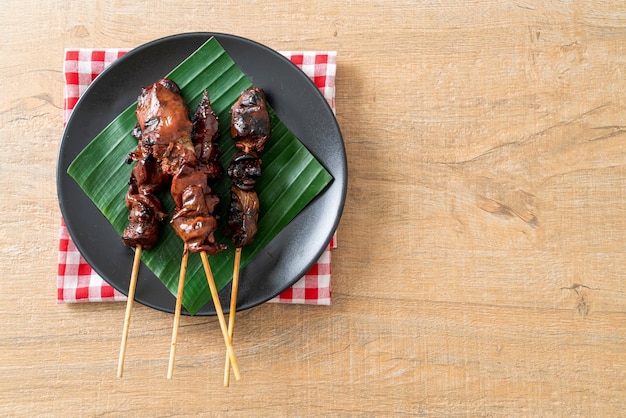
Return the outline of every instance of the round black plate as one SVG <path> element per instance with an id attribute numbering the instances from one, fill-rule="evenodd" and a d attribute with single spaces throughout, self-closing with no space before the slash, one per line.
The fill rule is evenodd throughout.
<path id="1" fill-rule="evenodd" d="M 325 167 L 334 178 L 330 186 L 308 206 L 251 262 L 241 271 L 238 298 L 238 310 L 250 308 L 271 299 L 292 285 L 309 270 L 322 254 L 337 227 L 344 205 L 347 186 L 347 164 L 345 150 L 339 126 L 328 104 L 312 81 L 290 61 L 275 51 L 251 40 L 227 34 L 201 32 L 181 34 L 152 41 L 129 52 L 118 60 L 97 77 L 77 103 L 65 128 L 58 157 L 57 178 L 58 195 L 61 211 L 72 239 L 86 260 L 101 277 L 122 293 L 127 294 L 133 253 L 123 246 L 120 237 L 102 214 L 67 173 L 67 168 L 77 155 L 93 138 L 134 101 L 142 88 L 167 74 L 213 35 L 254 84 L 264 89 L 273 108 L 287 126 Z M 173 312 L 175 308 L 175 298 L 148 268 L 141 266 L 135 297 L 136 301 L 162 311 Z M 219 292 L 223 308 L 228 311 L 230 297 L 230 285 Z M 214 305 L 210 301 L 196 315 L 215 315 Z"/>

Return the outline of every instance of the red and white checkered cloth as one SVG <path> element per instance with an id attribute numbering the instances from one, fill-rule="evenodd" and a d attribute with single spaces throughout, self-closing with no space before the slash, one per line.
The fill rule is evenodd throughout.
<path id="1" fill-rule="evenodd" d="M 70 236 L 62 219 L 60 231 L 57 286 L 57 299 L 58 303 L 81 302 L 122 301 L 127 298 L 108 284 L 91 268 L 78 251 Z M 64 100 L 64 124 L 68 121 L 70 115 L 79 98 L 96 76 L 117 59 L 126 53 L 128 49 L 109 48 L 103 49 L 82 49 L 65 49 L 64 70 L 65 81 Z M 335 235 L 318 261 L 309 272 L 290 288 L 271 300 L 270 302 L 322 305 L 331 305 L 331 248 L 337 248 Z M 281 53 L 293 62 L 311 78 L 323 94 L 334 112 L 335 108 L 335 89 L 336 55 L 335 51 L 286 51 Z"/>

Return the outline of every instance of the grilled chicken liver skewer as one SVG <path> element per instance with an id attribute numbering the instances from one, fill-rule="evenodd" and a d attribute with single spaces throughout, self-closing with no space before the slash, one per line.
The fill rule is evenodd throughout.
<path id="1" fill-rule="evenodd" d="M 258 231 L 257 225 L 260 205 L 255 186 L 257 180 L 261 174 L 261 160 L 257 154 L 263 151 L 266 142 L 271 136 L 271 120 L 264 91 L 256 87 L 252 87 L 243 91 L 239 98 L 231 108 L 231 135 L 235 143 L 236 148 L 241 151 L 232 160 L 227 173 L 232 182 L 229 202 L 227 223 L 223 233 L 231 239 L 233 244 L 236 248 L 233 273 L 228 331 L 228 335 L 232 343 L 236 308 L 241 254 L 242 248 L 252 242 Z M 228 387 L 230 376 L 230 360 L 227 354 L 225 363 L 224 378 L 224 385 Z"/>

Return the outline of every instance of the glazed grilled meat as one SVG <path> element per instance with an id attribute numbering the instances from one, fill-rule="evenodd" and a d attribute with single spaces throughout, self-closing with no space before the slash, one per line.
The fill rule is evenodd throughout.
<path id="1" fill-rule="evenodd" d="M 233 185 L 231 189 L 230 204 L 228 210 L 228 218 L 224 233 L 225 236 L 230 237 L 235 247 L 242 247 L 247 245 L 252 242 L 258 230 L 257 226 L 259 209 L 260 206 L 257 194 L 254 190 L 245 191 Z"/>
<path id="2" fill-rule="evenodd" d="M 163 172 L 172 176 L 182 164 L 194 165 L 196 161 L 196 154 L 191 138 L 193 125 L 189 117 L 189 109 L 180 93 L 180 89 L 172 80 L 162 79 L 152 85 L 143 89 L 137 100 L 137 108 L 136 112 L 137 124 L 133 134 L 141 139 L 138 147 L 144 154 L 149 153 L 160 162 Z"/>
<path id="3" fill-rule="evenodd" d="M 218 119 L 211 107 L 208 93 L 205 91 L 196 111 L 192 118 L 193 127 L 192 136 L 192 140 L 200 169 L 206 172 L 209 179 L 217 179 L 222 177 L 223 170 L 217 159 L 221 153 L 221 151 L 217 143 L 219 135 L 219 130 Z"/>
<path id="4" fill-rule="evenodd" d="M 243 153 L 238 153 L 233 159 L 227 171 L 227 173 L 233 184 L 235 186 L 243 190 L 253 190 L 257 180 L 261 174 L 261 159 L 254 153 L 249 154 Z"/>
<path id="5" fill-rule="evenodd" d="M 185 189 L 190 186 L 194 185 L 202 187 L 210 190 L 207 180 L 207 175 L 195 167 L 184 165 L 179 168 L 179 169 L 172 178 L 170 193 L 176 205 L 176 208 L 182 208 L 183 204 L 183 200 L 182 196 Z"/>
<path id="6" fill-rule="evenodd" d="M 244 91 L 231 109 L 231 115 L 232 119 L 231 128 L 231 135 L 236 142 L 236 147 L 243 152 L 248 153 L 255 151 L 259 153 L 263 151 L 264 146 L 271 134 L 271 121 L 266 102 L 265 94 L 263 90 L 255 86 Z"/>
<path id="7" fill-rule="evenodd" d="M 217 220 L 213 214 L 220 200 L 219 195 L 213 193 L 208 184 L 207 174 L 196 167 L 182 166 L 173 178 L 170 191 L 177 208 L 170 222 L 176 233 L 187 245 L 190 251 L 195 252 L 205 251 L 210 255 L 214 255 L 227 248 L 216 242 L 214 235 L 217 225 Z"/>
<path id="8" fill-rule="evenodd" d="M 160 201 L 153 195 L 148 195 L 140 193 L 131 185 L 131 189 L 127 195 L 126 200 L 129 211 L 129 223 L 123 234 L 122 240 L 126 246 L 135 247 L 141 245 L 143 249 L 150 249 L 155 245 L 159 237 L 159 223 L 167 216 L 161 210 Z"/>
<path id="9" fill-rule="evenodd" d="M 157 162 L 151 158 L 145 158 L 137 162 L 131 173 L 128 191 L 126 195 L 126 206 L 129 211 L 129 224 L 123 232 L 122 240 L 125 245 L 133 247 L 141 246 L 145 249 L 151 249 L 159 239 L 159 223 L 165 218 L 166 214 L 162 212 L 161 203 L 154 193 L 164 187 L 168 180 L 163 175 Z"/>
<path id="10" fill-rule="evenodd" d="M 151 155 L 147 155 L 136 163 L 131 172 L 129 184 L 134 184 L 138 186 L 143 194 L 152 194 L 167 187 L 169 183 L 169 177 L 162 172 L 160 165 Z"/>
<path id="11" fill-rule="evenodd" d="M 214 232 L 217 227 L 217 220 L 212 214 L 216 206 L 219 202 L 219 196 L 211 193 L 209 188 L 196 185 L 190 185 L 185 188 L 181 196 L 182 205 L 178 211 L 174 214 L 170 223 L 176 233 L 185 243 L 191 252 L 198 252 L 205 251 L 210 255 L 217 254 L 226 248 L 224 245 L 217 243 L 214 236 Z"/>

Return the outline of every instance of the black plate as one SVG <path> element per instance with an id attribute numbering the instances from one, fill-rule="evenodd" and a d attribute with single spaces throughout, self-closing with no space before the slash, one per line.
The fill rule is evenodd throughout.
<path id="1" fill-rule="evenodd" d="M 335 179 L 329 187 L 312 202 L 241 272 L 238 296 L 238 310 L 250 308 L 267 301 L 288 288 L 307 272 L 322 254 L 338 225 L 344 204 L 347 186 L 347 164 L 345 150 L 339 126 L 328 104 L 312 81 L 296 66 L 277 52 L 256 42 L 232 35 L 205 32 L 180 34 L 156 40 L 132 50 L 118 60 L 97 77 L 77 103 L 65 128 L 58 157 L 57 178 L 58 195 L 61 211 L 72 239 L 86 260 L 101 277 L 122 293 L 127 294 L 133 253 L 123 246 L 120 237 L 102 214 L 67 173 L 68 166 L 92 139 L 135 100 L 140 89 L 167 74 L 213 35 L 255 85 L 263 88 L 277 114 Z M 138 302 L 165 312 L 174 312 L 175 298 L 148 268 L 141 266 L 135 297 Z M 230 285 L 219 292 L 223 308 L 228 311 L 230 297 Z M 215 315 L 213 303 L 209 302 L 196 315 Z"/>

